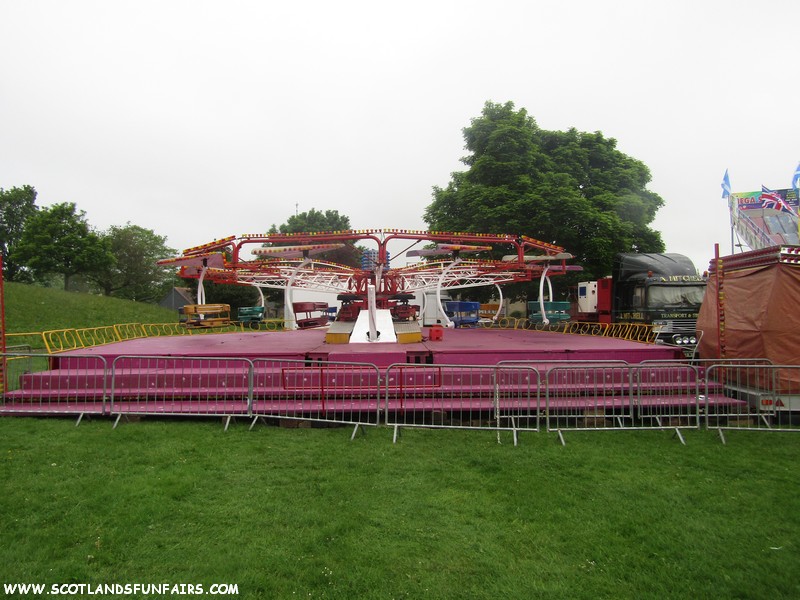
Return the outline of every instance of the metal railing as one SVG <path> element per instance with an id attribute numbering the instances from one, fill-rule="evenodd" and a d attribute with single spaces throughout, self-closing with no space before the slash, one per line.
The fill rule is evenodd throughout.
<path id="1" fill-rule="evenodd" d="M 114 358 L 111 368 L 110 403 L 109 414 L 119 417 L 126 415 L 170 415 L 231 417 L 236 415 L 249 416 L 252 393 L 252 380 L 253 362 L 247 358 L 233 357 L 191 357 L 122 355 Z"/>
<path id="2" fill-rule="evenodd" d="M 368 363 L 342 362 L 318 362 L 284 359 L 264 359 L 253 359 L 253 383 L 251 409 L 254 424 L 259 420 L 275 420 L 286 423 L 307 421 L 353 425 L 355 434 L 359 426 L 379 425 L 381 404 L 381 373 L 376 365 Z"/>
<path id="3" fill-rule="evenodd" d="M 6 369 L 6 378 L 1 405 L 3 414 L 77 415 L 90 414 L 102 415 L 107 413 L 108 375 L 107 361 L 103 356 L 71 355 L 69 362 L 47 354 L 26 352 L 0 354 Z"/>
<path id="4" fill-rule="evenodd" d="M 629 365 L 619 362 L 612 363 L 561 365 L 548 367 L 545 374 L 547 423 L 548 431 L 556 431 L 563 445 L 563 431 L 568 429 L 583 430 L 602 430 L 628 428 L 632 427 L 634 422 L 631 370 Z"/>
<path id="5" fill-rule="evenodd" d="M 440 365 L 398 363 L 388 366 L 385 375 L 385 423 L 394 429 L 393 439 L 395 443 L 401 427 L 420 427 L 478 429 L 513 432 L 515 445 L 518 431 L 538 431 L 544 407 L 539 395 L 540 384 L 538 371 L 532 367 L 515 365 Z"/>
<path id="6" fill-rule="evenodd" d="M 557 333 L 605 337 L 610 337 L 632 341 L 637 341 L 647 343 L 655 343 L 658 335 L 651 325 L 636 323 L 599 323 L 579 321 L 556 321 L 545 323 L 525 318 L 505 317 L 494 322 L 488 321 L 480 321 L 480 326 L 486 328 L 513 329 L 519 329 L 531 331 L 541 331 Z"/>
<path id="7" fill-rule="evenodd" d="M 197 335 L 202 335 L 251 331 L 281 331 L 285 329 L 283 320 L 272 319 L 254 323 L 242 323 L 235 321 L 220 326 L 200 329 L 187 327 L 180 323 L 128 323 L 106 326 L 83 328 L 69 328 L 39 332 L 6 334 L 7 339 L 25 340 L 37 347 L 43 346 L 47 352 L 52 354 L 88 348 L 127 340 L 151 337 Z"/>
<path id="8" fill-rule="evenodd" d="M 681 429 L 699 429 L 701 422 L 701 407 L 705 407 L 705 400 L 701 393 L 703 387 L 698 368 L 689 364 L 659 363 L 655 361 L 631 366 L 633 384 L 631 392 L 638 419 L 637 428 L 672 429 L 683 443 Z"/>
<path id="9" fill-rule="evenodd" d="M 724 443 L 724 430 L 787 431 L 800 432 L 800 365 L 749 364 L 740 362 L 714 365 L 707 369 L 705 394 L 708 401 L 706 416 L 707 428 L 717 430 Z"/>
<path id="10" fill-rule="evenodd" d="M 726 430 L 800 431 L 800 366 L 774 365 L 765 360 L 648 361 L 633 365 L 618 361 L 547 362 L 507 361 L 493 365 L 445 365 L 397 362 L 384 369 L 365 363 L 234 357 L 192 357 L 125 355 L 111 359 L 82 353 L 44 354 L 25 349 L 0 355 L 7 373 L 0 414 L 80 415 L 91 414 L 121 417 L 133 415 L 165 415 L 244 418 L 284 424 L 317 423 L 355 426 L 386 424 L 394 429 L 394 442 L 403 427 L 425 427 L 487 430 L 512 432 L 515 445 L 520 431 L 555 431 L 563 444 L 566 431 L 653 429 L 674 431 L 683 443 L 682 430 L 702 427 L 717 431 L 724 443 Z"/>
<path id="11" fill-rule="evenodd" d="M 53 354 L 84 349 L 122 341 L 151 337 L 197 335 L 254 331 L 285 331 L 285 321 L 278 319 L 271 319 L 255 323 L 248 323 L 232 321 L 225 325 L 209 328 L 189 328 L 180 323 L 128 323 L 106 326 L 83 328 L 68 328 L 41 332 L 15 333 L 6 334 L 7 339 L 24 341 L 35 347 L 43 347 L 48 353 Z M 547 324 L 531 321 L 526 318 L 503 317 L 496 322 L 480 323 L 482 327 L 536 331 L 544 331 L 558 333 L 610 337 L 653 344 L 658 336 L 649 325 L 625 323 L 610 324 L 604 323 L 572 322 L 555 322 Z"/>

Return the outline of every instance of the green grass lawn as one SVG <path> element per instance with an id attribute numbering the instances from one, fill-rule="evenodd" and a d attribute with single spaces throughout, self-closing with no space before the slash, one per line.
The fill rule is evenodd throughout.
<path id="1" fill-rule="evenodd" d="M 177 312 L 160 307 L 156 305 L 83 293 L 71 292 L 56 289 L 10 282 L 4 282 L 5 299 L 6 324 L 8 333 L 23 333 L 72 328 L 85 328 L 127 323 L 160 323 L 177 321 Z"/>
<path id="2" fill-rule="evenodd" d="M 177 323 L 177 312 L 156 305 L 115 298 L 61 290 L 17 283 L 4 282 L 5 301 L 6 345 L 9 351 L 27 351 L 26 346 L 35 351 L 43 351 L 45 346 L 40 332 L 66 329 L 81 329 L 131 323 Z"/>
<path id="3" fill-rule="evenodd" d="M 149 420 L 112 427 L 109 419 L 85 420 L 76 429 L 73 419 L 1 418 L 0 423 L 0 583 L 155 583 L 236 584 L 243 598 L 800 598 L 800 488 L 796 466 L 800 461 L 800 438 L 790 433 L 727 432 L 727 446 L 712 432 L 686 432 L 686 447 L 665 432 L 572 432 L 563 448 L 552 434 L 523 434 L 517 448 L 508 435 L 499 446 L 493 432 L 406 430 L 394 446 L 388 428 L 373 429 L 349 442 L 349 428 L 291 429 L 234 424 L 226 433 L 219 421 Z M 174 312 L 141 303 L 6 283 L 6 320 L 10 333 L 176 320 Z"/>
<path id="4" fill-rule="evenodd" d="M 110 583 L 156 582 L 237 584 L 242 598 L 800 598 L 800 487 L 796 468 L 800 460 L 800 438 L 792 434 L 729 432 L 726 446 L 711 432 L 686 432 L 686 447 L 665 432 L 574 433 L 563 448 L 551 434 L 524 434 L 517 448 L 507 439 L 499 446 L 493 432 L 406 430 L 394 446 L 388 428 L 371 429 L 349 442 L 350 429 L 290 429 L 233 424 L 226 433 L 219 421 L 143 421 L 112 428 L 109 420 L 84 421 L 77 429 L 73 420 L 0 418 L 2 547 L 1 582 Z"/>

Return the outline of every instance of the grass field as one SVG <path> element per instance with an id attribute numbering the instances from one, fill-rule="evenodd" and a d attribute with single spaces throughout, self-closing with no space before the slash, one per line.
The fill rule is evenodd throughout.
<path id="1" fill-rule="evenodd" d="M 724 446 L 713 432 L 686 432 L 686 447 L 665 432 L 584 432 L 570 434 L 565 448 L 551 434 L 524 434 L 517 448 L 509 436 L 500 446 L 492 432 L 406 430 L 394 446 L 389 429 L 371 429 L 351 442 L 349 428 L 290 429 L 233 424 L 226 433 L 220 421 L 152 420 L 123 424 L 114 431 L 108 419 L 85 420 L 76 428 L 72 419 L 1 418 L 0 423 L 0 584 L 31 583 L 125 584 L 130 583 L 236 584 L 241 598 L 800 598 L 800 482 L 800 437 L 789 433 L 729 432 Z M 172 311 L 125 301 L 6 283 L 6 317 L 11 332 L 175 320 Z"/>
<path id="2" fill-rule="evenodd" d="M 79 583 L 152 582 L 237 584 L 241 598 L 800 598 L 800 487 L 796 470 L 800 459 L 800 439 L 791 434 L 730 433 L 724 446 L 712 432 L 689 432 L 686 447 L 664 432 L 587 433 L 572 435 L 564 448 L 550 434 L 527 434 L 518 448 L 486 432 L 407 430 L 393 446 L 389 429 L 372 429 L 350 442 L 348 429 L 290 429 L 234 424 L 226 433 L 218 421 L 141 421 L 112 429 L 109 420 L 84 421 L 77 429 L 72 420 L 0 418 L 3 541 L 0 560 L 0 582 Z"/>
<path id="3" fill-rule="evenodd" d="M 9 282 L 4 282 L 5 299 L 6 324 L 8 333 L 25 333 L 70 328 L 85 328 L 127 323 L 160 323 L 177 321 L 177 312 L 155 305 L 83 293 L 71 292 L 55 289 Z"/>

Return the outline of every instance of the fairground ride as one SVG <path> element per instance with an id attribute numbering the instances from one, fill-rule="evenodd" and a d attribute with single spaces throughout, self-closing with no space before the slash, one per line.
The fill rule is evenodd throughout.
<path id="1" fill-rule="evenodd" d="M 502 299 L 501 284 L 540 280 L 540 299 L 545 284 L 549 285 L 549 277 L 580 269 L 565 262 L 574 257 L 559 246 L 521 235 L 441 232 L 386 229 L 370 229 L 305 233 L 246 234 L 228 237 L 184 250 L 180 257 L 162 260 L 158 264 L 179 266 L 178 276 L 198 280 L 198 303 L 205 303 L 204 280 L 222 284 L 252 285 L 259 290 L 262 306 L 264 298 L 262 288 L 283 290 L 286 308 L 292 307 L 292 290 L 304 290 L 333 293 L 343 303 L 336 320 L 354 321 L 362 310 L 389 310 L 394 320 L 413 320 L 417 311 L 407 303 L 419 292 L 435 292 L 441 305 L 441 291 L 496 285 Z M 326 253 L 356 243 L 377 246 L 364 253 L 371 258 L 357 268 L 323 260 Z M 391 257 L 388 248 L 389 243 L 402 243 L 405 248 Z M 403 257 L 419 257 L 419 261 L 401 266 L 396 263 Z M 452 326 L 444 310 L 440 307 L 446 326 Z M 293 315 L 287 315 L 287 321 L 293 321 Z"/>

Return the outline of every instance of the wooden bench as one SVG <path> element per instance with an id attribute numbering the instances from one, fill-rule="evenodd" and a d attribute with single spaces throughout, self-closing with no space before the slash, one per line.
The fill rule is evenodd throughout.
<path id="1" fill-rule="evenodd" d="M 195 305 L 184 305 L 182 312 L 183 324 L 188 327 L 201 327 L 205 328 L 227 326 L 230 322 L 230 304 L 197 304 Z"/>
<path id="2" fill-rule="evenodd" d="M 497 314 L 500 307 L 500 303 L 480 303 L 479 315 L 480 319 L 494 319 Z M 505 307 L 500 313 L 499 317 L 505 316 Z"/>
<path id="3" fill-rule="evenodd" d="M 328 304 L 323 302 L 295 302 L 292 306 L 298 328 L 302 329 L 322 327 L 328 324 L 329 320 L 326 312 L 328 308 Z M 326 314 L 312 316 L 312 312 L 321 312 Z M 298 318 L 299 313 L 305 313 L 305 318 Z"/>
<path id="4" fill-rule="evenodd" d="M 464 301 L 448 301 L 444 303 L 445 312 L 456 327 L 472 327 L 476 326 L 479 320 L 479 313 L 480 305 L 478 302 Z"/>
<path id="5" fill-rule="evenodd" d="M 570 302 L 566 301 L 544 301 L 544 308 L 547 319 L 551 322 L 566 321 L 570 320 Z M 544 318 L 541 312 L 541 307 L 539 301 L 528 301 L 529 321 L 539 323 L 543 322 Z"/>
<path id="6" fill-rule="evenodd" d="M 250 306 L 246 307 L 238 307 L 237 320 L 241 323 L 259 323 L 264 319 L 265 309 L 263 306 Z"/>

